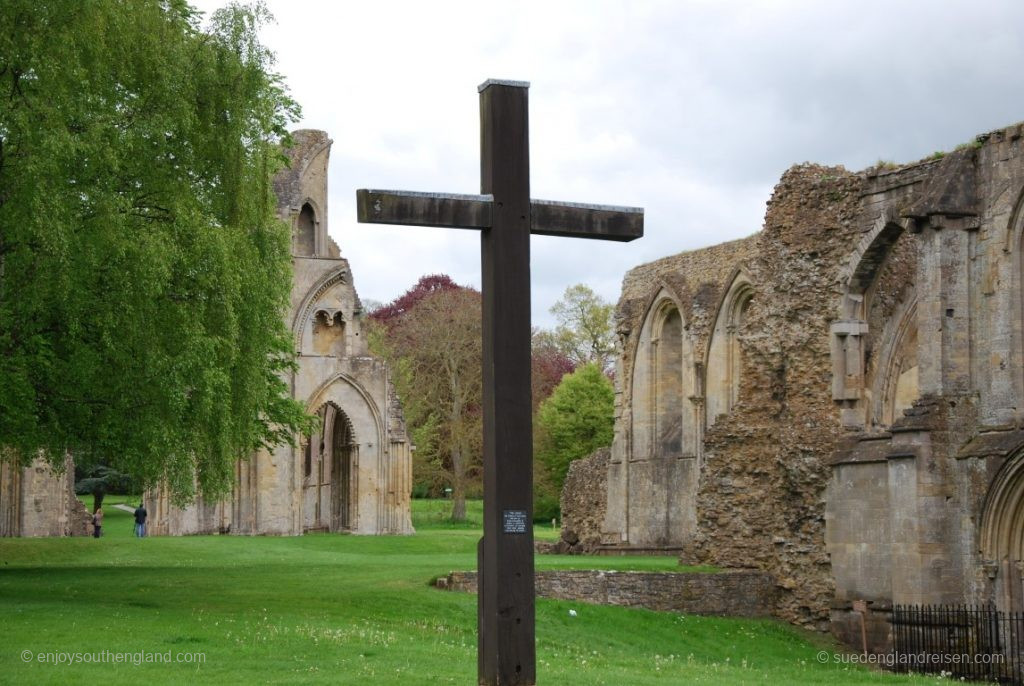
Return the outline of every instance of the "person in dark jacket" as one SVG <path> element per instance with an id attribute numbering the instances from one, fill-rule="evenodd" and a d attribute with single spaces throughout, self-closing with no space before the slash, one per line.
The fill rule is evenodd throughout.
<path id="1" fill-rule="evenodd" d="M 141 502 L 134 512 L 135 524 L 135 535 L 140 538 L 146 536 L 146 526 L 147 512 L 143 504 Z"/>

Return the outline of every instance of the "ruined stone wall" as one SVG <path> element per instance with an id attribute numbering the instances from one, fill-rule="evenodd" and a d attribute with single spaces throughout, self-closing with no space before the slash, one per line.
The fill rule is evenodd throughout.
<path id="1" fill-rule="evenodd" d="M 804 164 L 787 171 L 774 191 L 762 232 L 748 238 L 671 257 L 634 269 L 626 276 L 617 313 L 617 327 L 623 341 L 617 389 L 616 436 L 610 458 L 605 544 L 630 544 L 621 522 L 629 519 L 628 533 L 632 533 L 649 510 L 643 494 L 678 485 L 652 483 L 634 467 L 644 456 L 631 453 L 631 433 L 639 429 L 636 416 L 645 384 L 634 384 L 633 376 L 651 372 L 637 365 L 638 336 L 657 292 L 668 292 L 679 306 L 693 353 L 692 368 L 684 371 L 697 377 L 692 402 L 702 411 L 706 356 L 715 322 L 725 304 L 722 300 L 741 267 L 754 292 L 737 336 L 742 357 L 737 402 L 707 430 L 707 417 L 701 416 L 698 464 L 701 472 L 695 489 L 683 494 L 696 514 L 696 531 L 683 542 L 681 561 L 767 571 L 776 578 L 780 591 L 776 613 L 787 620 L 824 629 L 832 593 L 828 558 L 824 548 L 824 489 L 830 473 L 828 462 L 841 432 L 837 409 L 828 392 L 831 372 L 829 328 L 841 288 L 841 268 L 861 230 L 857 221 L 863 177 L 839 169 Z"/>
<path id="2" fill-rule="evenodd" d="M 700 482 L 703 416 L 701 371 L 717 311 L 733 274 L 757 252 L 755 236 L 697 251 L 687 252 L 642 265 L 626 274 L 615 317 L 622 353 L 618 361 L 615 383 L 615 431 L 609 460 L 607 509 L 602 530 L 602 544 L 640 552 L 658 549 L 678 549 L 691 539 L 696 529 L 695 494 Z M 659 454 L 650 397 L 658 393 L 655 344 L 666 350 L 665 342 L 655 343 L 657 318 L 664 308 L 677 309 L 682 320 L 681 375 L 676 381 L 681 389 L 681 454 Z"/>
<path id="3" fill-rule="evenodd" d="M 781 591 L 776 614 L 789 621 L 825 629 L 833 589 L 824 540 L 824 489 L 830 475 L 829 460 L 841 432 L 837 410 L 829 393 L 831 366 L 828 332 L 840 286 L 837 274 L 858 234 L 857 217 L 862 178 L 841 169 L 802 164 L 787 171 L 774 191 L 749 269 L 755 292 L 741 340 L 743 365 L 738 404 L 709 430 L 705 442 L 705 474 L 697 500 L 700 531 L 690 554 L 694 560 L 730 567 L 752 567 L 768 571 L 776 577 Z"/>
<path id="4" fill-rule="evenodd" d="M 787 170 L 774 192 L 761 233 L 748 239 L 671 257 L 633 269 L 625 278 L 616 321 L 623 342 L 602 549 L 634 550 L 638 532 L 672 523 L 683 540 L 681 561 L 765 570 L 778 581 L 777 616 L 848 637 L 859 634 L 860 608 L 867 602 L 874 645 L 882 650 L 891 603 L 995 602 L 1010 609 L 1024 609 L 1024 523 L 1024 440 L 1016 440 L 1024 419 L 1024 127 L 1017 125 L 984 135 L 946 155 L 901 166 L 880 166 L 858 173 L 806 164 Z M 655 462 L 657 447 L 635 437 L 651 430 L 650 399 L 659 393 L 660 375 L 677 373 L 653 363 L 669 340 L 648 327 L 659 298 L 679 307 L 684 323 L 684 412 L 699 409 L 713 390 L 716 417 L 702 416 L 696 458 L 700 479 L 681 482 L 669 470 L 641 469 L 641 462 Z M 665 493 L 678 494 L 694 509 L 694 529 L 667 520 L 655 502 Z M 739 272 L 747 305 L 720 325 Z M 708 357 L 712 327 L 725 338 L 741 362 L 720 352 Z M 738 392 L 717 376 L 722 368 L 739 380 Z M 653 546 L 663 552 L 677 544 L 667 536 Z"/>
<path id="5" fill-rule="evenodd" d="M 560 540 L 552 552 L 565 553 L 584 553 L 594 551 L 601 543 L 601 534 L 606 511 L 607 491 L 607 477 L 610 448 L 605 447 L 597 450 L 586 458 L 575 460 L 570 464 L 561 494 L 562 523 Z"/>
<path id="6" fill-rule="evenodd" d="M 865 236 L 884 240 L 883 223 L 900 237 L 881 266 L 869 249 L 854 254 L 874 281 L 867 291 L 864 397 L 850 394 L 844 414 L 852 433 L 834 459 L 833 476 L 827 495 L 828 544 L 836 586 L 831 622 L 836 635 L 849 636 L 858 630 L 859 618 L 853 607 L 859 600 L 884 613 L 892 603 L 994 603 L 1005 609 L 1024 609 L 1019 565 L 1024 553 L 1006 542 L 1020 540 L 1020 493 L 1014 490 L 1024 445 L 1018 434 L 1021 418 L 1021 216 L 1024 162 L 1020 125 L 987 134 L 945 156 L 884 173 L 868 175 L 862 197 L 862 218 L 875 226 Z M 881 382 L 898 367 L 885 368 L 887 352 L 901 346 L 900 354 L 917 366 L 916 400 L 889 420 L 879 411 Z M 898 321 L 909 319 L 903 326 L 916 334 L 909 344 L 899 343 Z M 855 419 L 873 402 L 868 421 L 858 432 Z M 906 308 L 908 291 L 915 308 Z"/>
<path id="7" fill-rule="evenodd" d="M 91 517 L 74 493 L 74 464 L 70 458 L 66 459 L 62 470 L 57 471 L 40 457 L 27 467 L 21 467 L 7 460 L 0 461 L 0 537 L 41 537 L 82 536 L 91 533 L 90 527 Z"/>

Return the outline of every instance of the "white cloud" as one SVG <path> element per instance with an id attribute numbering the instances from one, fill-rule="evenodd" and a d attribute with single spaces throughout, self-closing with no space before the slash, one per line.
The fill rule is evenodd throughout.
<path id="1" fill-rule="evenodd" d="M 1024 3 L 1009 1 L 724 2 L 585 2 L 332 2 L 268 1 L 278 23 L 263 34 L 304 113 L 302 126 L 327 129 L 334 141 L 330 174 L 331 233 L 351 260 L 361 296 L 382 301 L 396 297 L 424 273 L 447 272 L 458 281 L 479 285 L 479 248 L 471 232 L 361 226 L 354 222 L 354 190 L 360 186 L 471 193 L 479 190 L 477 84 L 490 77 L 530 80 L 532 195 L 548 199 L 645 206 L 646 237 L 629 245 L 539 237 L 533 243 L 533 304 L 535 324 L 550 325 L 547 309 L 568 285 L 584 281 L 613 301 L 625 270 L 645 260 L 753 233 L 761 224 L 766 200 L 781 173 L 794 162 L 813 161 L 860 169 L 880 159 L 912 161 L 1024 118 L 1024 42 L 1019 39 Z M 220 0 L 203 0 L 200 9 L 217 7 Z"/>

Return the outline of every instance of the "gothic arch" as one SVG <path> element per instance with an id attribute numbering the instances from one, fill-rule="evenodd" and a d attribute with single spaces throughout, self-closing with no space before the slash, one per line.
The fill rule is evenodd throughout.
<path id="1" fill-rule="evenodd" d="M 872 228 L 861 240 L 851 256 L 849 263 L 840 275 L 845 287 L 839 309 L 839 319 L 863 316 L 864 298 L 877 277 L 896 243 L 908 227 L 908 220 L 901 218 L 894 206 L 889 206 L 879 217 Z"/>
<path id="2" fill-rule="evenodd" d="M 293 254 L 297 256 L 312 257 L 317 254 L 317 226 L 319 222 L 318 216 L 311 202 L 308 200 L 301 205 L 300 210 L 295 219 Z"/>
<path id="3" fill-rule="evenodd" d="M 841 405 L 843 425 L 862 429 L 868 419 L 871 389 L 866 376 L 865 342 L 868 332 L 867 320 L 873 288 L 895 246 L 907 229 L 907 220 L 901 219 L 894 207 L 890 206 L 880 215 L 873 228 L 859 243 L 841 277 L 846 284 L 838 308 L 838 318 L 831 324 L 831 354 L 833 370 L 833 400 Z"/>
<path id="4" fill-rule="evenodd" d="M 387 431 L 380 409 L 359 382 L 343 371 L 329 377 L 308 399 L 307 408 L 335 408 L 335 417 L 345 420 L 324 429 L 325 437 L 333 428 L 331 445 L 324 445 L 323 452 L 331 457 L 329 478 L 321 480 L 337 486 L 327 499 L 321 487 L 320 496 L 311 496 L 306 488 L 303 517 L 307 526 L 364 533 L 376 531 L 376 517 L 388 495 L 376 485 L 390 467 L 385 439 Z M 305 475 L 304 464 L 296 463 L 296 474 Z M 303 476 L 302 485 L 308 486 Z M 313 446 L 319 449 L 319 441 Z"/>
<path id="5" fill-rule="evenodd" d="M 1024 442 L 1010 454 L 991 481 L 983 504 L 979 533 L 979 551 L 982 563 L 988 570 L 989 578 L 994 580 L 993 589 L 995 602 L 1003 610 L 1024 611 Z"/>
<path id="6" fill-rule="evenodd" d="M 665 280 L 659 280 L 647 300 L 643 308 L 643 315 L 642 322 L 647 323 L 657 306 L 661 306 L 664 302 L 666 298 L 674 303 L 681 313 L 683 312 L 682 304 L 684 300 L 676 289 Z M 640 342 L 640 336 L 635 336 L 626 348 L 625 352 L 635 359 Z"/>
<path id="7" fill-rule="evenodd" d="M 640 331 L 635 351 L 631 393 L 632 401 L 632 440 L 631 453 L 635 459 L 690 456 L 697 456 L 700 436 L 693 400 L 694 393 L 693 351 L 683 314 L 678 301 L 663 287 L 653 300 Z"/>
<path id="8" fill-rule="evenodd" d="M 337 532 L 351 530 L 356 520 L 358 497 L 358 479 L 354 478 L 358 467 L 359 446 L 351 418 L 335 401 L 329 400 L 320 405 L 316 413 L 319 418 L 318 430 L 310 437 L 303 450 L 304 460 L 302 475 L 303 505 L 303 527 L 305 531 L 316 530 Z"/>
<path id="9" fill-rule="evenodd" d="M 1016 562 L 1024 561 L 1024 445 L 1021 445 L 997 472 L 990 485 L 983 505 L 979 540 L 982 559 L 988 562 L 1000 563 L 1005 561 Z"/>
<path id="10" fill-rule="evenodd" d="M 346 409 L 346 413 L 358 429 L 363 441 L 375 448 L 383 445 L 385 429 L 381 412 L 374 400 L 356 379 L 343 372 L 339 372 L 325 380 L 310 397 L 306 407 L 319 407 L 329 401 L 342 408 Z M 371 432 L 365 427 L 372 427 Z"/>
<path id="11" fill-rule="evenodd" d="M 711 427 L 718 417 L 729 412 L 739 399 L 739 391 L 742 372 L 742 351 L 739 339 L 739 333 L 744 323 L 747 310 L 754 295 L 753 286 L 745 270 L 741 266 L 735 270 L 719 306 L 706 354 L 704 367 L 705 381 L 705 425 Z"/>
<path id="12" fill-rule="evenodd" d="M 346 283 L 349 272 L 346 266 L 339 266 L 336 270 L 329 272 L 323 276 L 311 287 L 302 301 L 296 309 L 296 313 L 292 323 L 292 329 L 296 351 L 303 351 L 303 334 L 311 325 L 311 319 L 315 316 L 317 303 L 326 292 L 337 284 Z"/>
<path id="13" fill-rule="evenodd" d="M 904 295 L 898 308 L 889 319 L 881 337 L 882 347 L 873 370 L 867 370 L 871 379 L 871 415 L 868 420 L 872 425 L 889 426 L 918 398 L 917 317 L 917 298 L 915 289 L 911 286 Z"/>

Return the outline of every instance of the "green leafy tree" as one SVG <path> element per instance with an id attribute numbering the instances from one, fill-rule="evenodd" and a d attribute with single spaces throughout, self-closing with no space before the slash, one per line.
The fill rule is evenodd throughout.
<path id="1" fill-rule="evenodd" d="M 548 519 L 558 514 L 560 492 L 571 462 L 588 455 L 598 448 L 610 445 L 613 437 L 614 391 L 611 383 L 597 363 L 590 363 L 565 376 L 548 399 L 541 404 L 537 417 L 535 435 L 535 467 L 537 484 L 535 488 L 535 518 Z"/>
<path id="2" fill-rule="evenodd" d="M 119 472 L 103 464 L 99 464 L 86 469 L 81 470 L 81 475 L 74 484 L 76 494 L 80 495 L 93 494 L 93 511 L 101 508 L 104 497 L 107 493 L 126 494 L 131 494 L 135 491 L 132 476 Z M 76 472 L 80 471 L 76 466 Z"/>
<path id="3" fill-rule="evenodd" d="M 602 370 L 609 371 L 612 367 L 616 350 L 613 320 L 614 306 L 604 300 L 585 284 L 578 284 L 568 287 L 561 298 L 549 310 L 559 323 L 550 335 L 551 343 L 558 347 L 576 366 L 593 362 L 598 364 Z"/>
<path id="4" fill-rule="evenodd" d="M 200 30 L 196 12 L 182 0 L 6 0 L 0 4 L 0 294 L 0 440 L 6 454 L 24 462 L 41 453 L 58 465 L 68 452 L 87 464 L 106 459 L 113 470 L 134 474 L 144 487 L 163 479 L 180 500 L 191 497 L 196 481 L 206 493 L 219 494 L 229 488 L 234 461 L 289 439 L 306 423 L 304 408 L 291 399 L 283 379 L 293 363 L 292 346 L 283 318 L 291 283 L 288 229 L 276 216 L 270 180 L 283 159 L 279 145 L 298 112 L 272 68 L 272 56 L 257 40 L 257 27 L 269 17 L 264 9 L 232 6 L 215 13 L 208 28 Z"/>

